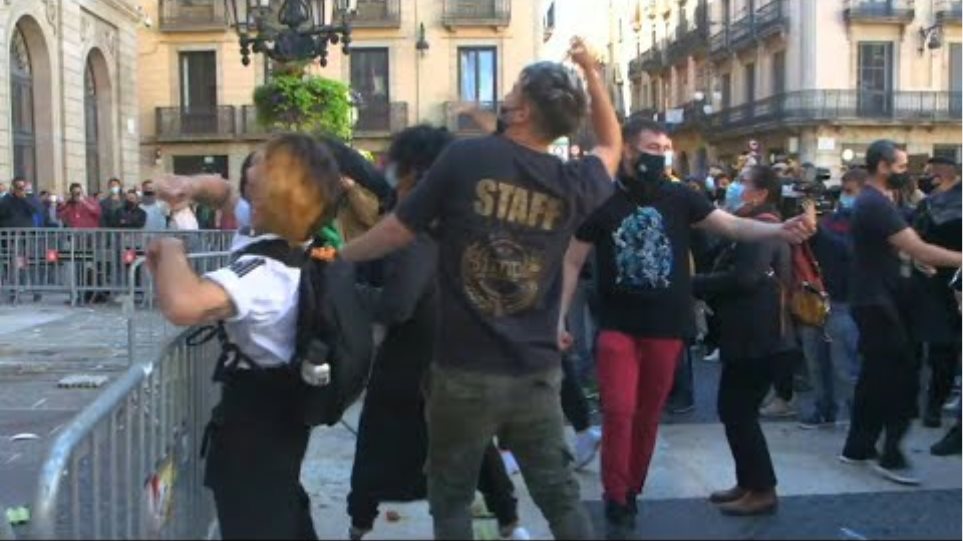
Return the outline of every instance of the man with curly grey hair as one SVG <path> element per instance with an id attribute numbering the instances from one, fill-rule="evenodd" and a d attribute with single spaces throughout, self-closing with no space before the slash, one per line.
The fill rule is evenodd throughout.
<path id="1" fill-rule="evenodd" d="M 470 509 L 486 445 L 494 435 L 516 455 L 535 503 L 540 507 L 557 539 L 591 539 L 591 524 L 581 503 L 570 451 L 565 440 L 560 402 L 561 367 L 555 329 L 561 296 L 561 262 L 569 238 L 581 222 L 610 194 L 621 151 L 621 133 L 596 61 L 579 38 L 573 40 L 570 57 L 584 74 L 588 97 L 579 78 L 561 64 L 539 63 L 527 67 L 503 102 L 496 134 L 452 143 L 400 207 L 365 235 L 346 245 L 340 256 L 353 261 L 374 259 L 410 243 L 418 232 L 432 227 L 439 243 L 439 320 L 427 414 L 429 426 L 428 487 L 436 539 L 471 539 L 473 534 Z M 587 158 L 563 162 L 548 151 L 553 140 L 576 131 L 588 105 L 599 144 Z"/>

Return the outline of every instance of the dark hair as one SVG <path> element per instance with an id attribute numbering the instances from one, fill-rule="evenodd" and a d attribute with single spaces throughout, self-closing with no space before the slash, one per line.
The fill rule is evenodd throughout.
<path id="1" fill-rule="evenodd" d="M 108 180 L 108 185 L 115 182 L 121 185 L 123 184 L 120 180 L 119 178 L 113 177 Z"/>
<path id="2" fill-rule="evenodd" d="M 405 129 L 395 136 L 388 151 L 388 159 L 397 164 L 399 176 L 406 176 L 412 173 L 416 179 L 424 174 L 431 166 L 444 149 L 454 140 L 454 136 L 444 127 L 438 128 L 425 124 Z"/>
<path id="3" fill-rule="evenodd" d="M 541 61 L 530 65 L 523 69 L 520 79 L 521 92 L 532 105 L 535 112 L 534 119 L 537 131 L 546 138 L 553 140 L 559 137 L 575 133 L 586 115 L 588 99 L 580 79 L 569 69 L 555 62 Z"/>
<path id="4" fill-rule="evenodd" d="M 323 136 L 319 139 L 330 151 L 336 159 L 341 175 L 350 177 L 360 185 L 376 196 L 380 201 L 384 201 L 391 193 L 391 189 L 385 180 L 383 174 L 366 158 L 359 152 L 342 141 L 332 136 Z"/>
<path id="5" fill-rule="evenodd" d="M 75 182 L 70 184 L 68 191 L 71 192 L 76 188 L 82 189 L 82 185 L 79 183 Z"/>
<path id="6" fill-rule="evenodd" d="M 642 132 L 650 132 L 657 135 L 667 134 L 666 128 L 661 124 L 648 118 L 640 117 L 635 117 L 628 120 L 622 125 L 622 135 L 623 141 L 627 142 L 636 139 Z"/>
<path id="7" fill-rule="evenodd" d="M 869 175 L 866 169 L 861 167 L 854 167 L 846 172 L 843 176 L 841 180 L 842 183 L 855 182 L 861 185 L 865 184 L 869 177 Z"/>
<path id="8" fill-rule="evenodd" d="M 249 181 L 248 170 L 252 165 L 256 156 L 256 152 L 252 152 L 247 155 L 242 164 L 241 169 L 241 174 L 239 182 L 239 192 L 241 198 L 247 200 L 246 190 Z"/>
<path id="9" fill-rule="evenodd" d="M 932 165 L 955 166 L 959 165 L 955 161 L 949 158 L 942 156 L 934 156 L 927 161 L 927 164 Z"/>
<path id="10" fill-rule="evenodd" d="M 11 184 L 18 182 L 26 182 L 26 181 L 25 177 L 21 175 L 17 175 L 16 177 L 15 175 L 11 181 Z"/>
<path id="11" fill-rule="evenodd" d="M 754 189 L 767 191 L 766 204 L 779 206 L 782 199 L 782 182 L 776 173 L 771 167 L 762 165 L 757 165 L 750 168 L 747 178 Z"/>
<path id="12" fill-rule="evenodd" d="M 894 164 L 897 159 L 897 153 L 899 149 L 893 141 L 885 139 L 881 139 L 872 143 L 867 150 L 866 155 L 866 162 L 867 168 L 870 173 L 877 173 L 880 162 L 885 162 L 889 164 Z"/>

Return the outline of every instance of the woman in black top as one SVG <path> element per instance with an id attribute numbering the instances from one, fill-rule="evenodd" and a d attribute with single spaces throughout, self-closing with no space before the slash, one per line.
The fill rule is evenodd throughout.
<path id="1" fill-rule="evenodd" d="M 720 323 L 719 347 L 723 364 L 718 397 L 718 409 L 735 463 L 737 484 L 734 488 L 712 494 L 710 500 L 718 505 L 724 514 L 749 515 L 773 512 L 777 508 L 776 480 L 765 438 L 758 421 L 759 408 L 773 380 L 774 356 L 793 347 L 789 317 L 783 298 L 783 284 L 789 284 L 791 269 L 789 246 L 780 240 L 755 243 L 736 242 L 722 251 L 712 271 L 695 277 L 693 284 L 697 296 L 710 298 Z M 769 167 L 753 166 L 746 176 L 741 216 L 772 222 L 781 221 L 778 211 L 781 188 L 779 179 Z"/>
<path id="2" fill-rule="evenodd" d="M 375 312 L 375 321 L 387 327 L 387 333 L 377 353 L 360 418 L 347 512 L 352 520 L 349 535 L 351 539 L 360 539 L 372 529 L 381 501 L 412 501 L 426 498 L 427 491 L 424 467 L 427 454 L 427 428 L 425 420 L 425 377 L 433 356 L 437 314 L 435 279 L 438 254 L 437 245 L 428 234 L 420 234 L 416 241 L 403 250 L 393 253 L 384 260 L 384 284 Z M 387 181 L 396 190 L 398 202 L 405 198 L 453 138 L 447 130 L 423 125 L 407 129 L 396 136 L 389 151 Z M 496 515 L 504 538 L 516 533 L 518 519 L 514 488 L 496 447 L 492 443 L 485 453 L 478 486 L 490 511 Z"/>

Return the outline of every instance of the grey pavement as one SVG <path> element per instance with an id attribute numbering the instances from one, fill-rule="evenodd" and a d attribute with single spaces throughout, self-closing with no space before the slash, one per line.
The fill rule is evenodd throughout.
<path id="1" fill-rule="evenodd" d="M 695 363 L 696 412 L 680 416 L 666 416 L 642 503 L 637 538 L 825 538 L 848 539 L 877 538 L 960 538 L 961 468 L 960 457 L 936 458 L 928 455 L 928 446 L 942 436 L 942 431 L 913 427 L 905 447 L 924 480 L 922 487 L 901 487 L 878 478 L 869 469 L 846 466 L 835 460 L 845 436 L 845 427 L 805 432 L 789 422 L 766 422 L 765 429 L 774 457 L 782 503 L 778 515 L 759 519 L 722 518 L 704 499 L 710 491 L 733 484 L 732 464 L 721 427 L 715 420 L 714 399 L 719 365 Z M 127 366 L 125 316 L 119 307 L 73 308 L 52 304 L 0 306 L 0 457 L 0 505 L 31 504 L 39 466 L 55 433 L 98 394 L 98 390 L 57 388 L 57 380 L 69 374 L 102 374 L 113 378 Z M 349 521 L 345 508 L 355 443 L 351 430 L 340 426 L 315 430 L 301 475 L 311 497 L 316 527 L 321 538 L 346 539 Z M 372 539 L 430 539 L 432 530 L 426 502 L 384 505 Z M 583 498 L 601 535 L 601 490 L 597 460 L 579 475 Z M 514 478 L 523 523 L 537 539 L 550 539 L 548 528 L 529 497 L 520 474 Z M 493 539 L 494 524 L 483 520 L 476 523 L 478 538 Z M 359 407 L 355 405 L 345 418 L 349 427 L 356 426 Z M 36 433 L 36 440 L 10 441 L 18 433 Z M 392 510 L 398 519 L 390 522 L 382 517 Z"/>
<path id="2" fill-rule="evenodd" d="M 111 379 L 127 368 L 127 342 L 126 319 L 119 307 L 73 308 L 48 302 L 41 304 L 0 305 L 0 436 L 0 505 L 29 505 L 33 502 L 39 469 L 56 432 L 100 393 L 97 389 L 59 388 L 56 383 L 63 377 L 74 374 L 106 375 Z M 36 439 L 12 441 L 12 437 L 19 434 L 34 434 Z"/>

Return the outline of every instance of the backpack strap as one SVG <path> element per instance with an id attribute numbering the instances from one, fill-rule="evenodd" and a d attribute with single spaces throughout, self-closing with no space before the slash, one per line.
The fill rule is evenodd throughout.
<path id="1" fill-rule="evenodd" d="M 245 365 L 252 370 L 260 370 L 264 368 L 240 349 L 229 337 L 223 320 L 214 325 L 200 327 L 190 334 L 186 340 L 187 346 L 196 346 L 204 344 L 216 338 L 221 346 L 221 353 L 218 359 L 211 380 L 218 382 L 224 382 L 227 375 Z M 237 261 L 241 256 L 252 255 L 272 259 L 283 263 L 287 266 L 300 268 L 306 258 L 306 252 L 293 247 L 282 239 L 268 239 L 252 243 L 233 254 L 232 261 Z"/>

